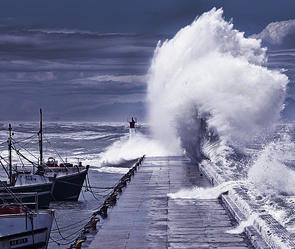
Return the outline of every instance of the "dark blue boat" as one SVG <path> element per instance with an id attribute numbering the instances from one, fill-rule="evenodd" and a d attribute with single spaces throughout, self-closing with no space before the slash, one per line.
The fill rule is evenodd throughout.
<path id="1" fill-rule="evenodd" d="M 58 165 L 54 158 L 50 157 L 48 161 L 45 165 L 43 169 L 43 174 L 51 180 L 55 178 L 55 182 L 52 194 L 52 201 L 77 201 L 79 197 L 84 181 L 88 172 L 89 167 L 88 165 L 85 167 L 81 165 L 77 165 L 73 166 L 73 164 L 65 163 Z"/>

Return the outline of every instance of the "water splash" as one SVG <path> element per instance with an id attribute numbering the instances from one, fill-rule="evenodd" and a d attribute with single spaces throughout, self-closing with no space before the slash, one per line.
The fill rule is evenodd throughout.
<path id="1" fill-rule="evenodd" d="M 290 136 L 285 133 L 281 133 L 279 137 L 275 140 L 266 145 L 264 149 L 260 152 L 257 159 L 251 168 L 248 173 L 248 180 L 252 182 L 255 187 L 259 189 L 261 193 L 266 194 L 273 194 L 275 193 L 287 195 L 295 195 L 295 190 L 294 186 L 295 178 L 294 165 L 293 161 L 295 157 L 295 145 L 292 141 Z"/>
<path id="2" fill-rule="evenodd" d="M 228 233 L 233 234 L 238 234 L 243 233 L 245 228 L 253 225 L 255 220 L 256 218 L 257 220 L 258 215 L 252 215 L 246 220 L 241 222 L 236 228 L 229 230 L 225 231 Z"/>
<path id="3" fill-rule="evenodd" d="M 114 167 L 102 167 L 98 168 L 94 168 L 93 170 L 95 170 L 99 172 L 110 173 L 114 173 L 125 174 L 127 173 L 129 169 L 128 168 Z"/>
<path id="4" fill-rule="evenodd" d="M 180 30 L 173 39 L 158 44 L 150 70 L 150 78 L 148 84 L 149 117 L 154 136 L 160 140 L 168 150 L 179 152 L 184 149 L 189 157 L 197 163 L 207 157 L 234 180 L 248 176 L 248 181 L 254 183 L 253 197 L 261 203 L 267 211 L 275 213 L 284 208 L 289 207 L 285 197 L 294 195 L 295 191 L 293 184 L 295 180 L 294 167 L 287 164 L 286 159 L 291 160 L 291 165 L 295 165 L 291 151 L 295 151 L 294 143 L 286 138 L 269 142 L 268 140 L 275 130 L 280 120 L 280 113 L 284 108 L 284 102 L 286 95 L 286 87 L 289 81 L 286 75 L 281 71 L 268 69 L 265 65 L 267 61 L 266 48 L 261 47 L 261 41 L 253 38 L 245 38 L 243 33 L 233 28 L 233 23 L 225 21 L 222 16 L 224 10 L 215 8 L 198 18 L 190 25 Z M 172 198 L 216 198 L 221 192 L 216 188 L 212 193 L 211 189 L 196 188 L 168 194 Z M 287 211 L 277 219 L 286 226 L 287 214 L 292 218 L 290 224 L 295 221 L 294 215 Z M 268 143 L 262 150 L 261 146 Z"/>
<path id="5" fill-rule="evenodd" d="M 218 186 L 209 188 L 195 187 L 191 189 L 183 189 L 175 193 L 169 193 L 168 196 L 169 197 L 173 199 L 215 199 L 219 197 L 222 194 L 228 191 L 234 187 L 240 186 L 241 182 L 235 181 L 229 181 L 231 182 L 226 182 L 219 185 Z"/>
<path id="6" fill-rule="evenodd" d="M 193 160 L 200 161 L 204 156 L 201 149 L 205 131 L 211 130 L 218 134 L 221 140 L 225 141 L 239 151 L 244 151 L 246 145 L 258 136 L 262 137 L 270 131 L 273 131 L 274 125 L 280 117 L 280 112 L 283 108 L 283 104 L 288 78 L 280 72 L 269 70 L 263 66 L 267 59 L 265 54 L 266 48 L 261 48 L 260 40 L 245 38 L 243 33 L 233 29 L 233 24 L 225 21 L 222 17 L 223 10 L 214 8 L 197 19 L 190 25 L 180 30 L 173 39 L 158 44 L 150 70 L 150 79 L 148 85 L 149 116 L 155 136 L 161 140 L 169 150 L 181 151 L 181 147 L 186 149 L 187 153 Z"/>
<path id="7" fill-rule="evenodd" d="M 100 166 L 101 165 L 103 166 L 111 164 L 113 165 L 122 163 L 122 161 L 130 160 L 142 157 L 144 155 L 152 157 L 155 156 L 159 156 L 176 155 L 172 153 L 174 152 L 169 151 L 164 147 L 158 141 L 150 139 L 146 136 L 138 132 L 131 137 L 127 135 L 111 145 L 105 152 L 101 154 Z"/>

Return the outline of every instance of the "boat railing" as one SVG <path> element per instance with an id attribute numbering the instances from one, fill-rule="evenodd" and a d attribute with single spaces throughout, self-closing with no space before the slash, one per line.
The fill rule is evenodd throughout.
<path id="1" fill-rule="evenodd" d="M 13 202 L 21 207 L 23 211 L 28 212 L 29 212 L 29 209 L 26 204 L 28 204 L 22 202 L 22 198 L 20 198 L 21 195 L 25 195 L 34 194 L 35 198 L 35 203 L 28 203 L 30 204 L 35 204 L 35 209 L 37 212 L 38 204 L 38 194 L 37 192 L 29 193 L 19 193 L 17 194 L 12 192 L 9 187 L 5 183 L 0 180 L 0 186 L 1 186 L 6 190 L 8 196 L 10 195 L 13 199 L 14 200 Z M 1 193 L 2 196 L 6 194 L 6 193 Z"/>
<path id="2" fill-rule="evenodd" d="M 23 205 L 28 206 L 34 206 L 33 210 L 34 209 L 37 214 L 38 210 L 38 192 L 19 192 L 21 193 L 17 193 L 16 195 Z M 9 201 L 9 197 L 11 197 L 10 193 L 8 193 L 0 192 L 0 204 L 5 204 L 10 203 L 17 204 L 18 206 L 18 202 L 14 200 L 13 202 Z M 27 202 L 23 201 L 23 199 L 30 196 L 34 196 L 34 201 L 32 202 Z"/>

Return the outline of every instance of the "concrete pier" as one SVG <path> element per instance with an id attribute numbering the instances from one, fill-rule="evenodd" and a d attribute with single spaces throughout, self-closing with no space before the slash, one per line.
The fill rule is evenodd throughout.
<path id="1" fill-rule="evenodd" d="M 223 248 L 232 249 L 253 248 L 251 244 L 244 233 L 240 234 L 232 234 L 227 232 L 235 227 L 236 223 L 229 213 L 222 204 L 220 199 L 207 199 L 203 200 L 195 199 L 172 199 L 167 196 L 168 193 L 174 193 L 183 188 L 191 188 L 196 186 L 203 187 L 210 187 L 212 186 L 196 165 L 194 165 L 184 158 L 180 157 L 161 157 L 157 158 L 145 158 L 144 162 L 139 167 L 130 182 L 124 190 L 116 204 L 111 210 L 88 248 L 119 249 L 124 248 L 128 249 L 163 248 Z"/>

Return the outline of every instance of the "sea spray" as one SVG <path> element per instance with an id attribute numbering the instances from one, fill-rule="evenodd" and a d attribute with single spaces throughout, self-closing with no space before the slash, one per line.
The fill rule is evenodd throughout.
<path id="1" fill-rule="evenodd" d="M 264 137 L 269 131 L 273 131 L 274 125 L 279 118 L 285 96 L 285 90 L 288 79 L 285 75 L 277 71 L 272 71 L 262 66 L 266 61 L 266 48 L 261 48 L 260 41 L 255 39 L 245 38 L 243 33 L 233 29 L 233 24 L 225 21 L 222 17 L 223 10 L 214 8 L 197 19 L 190 25 L 179 31 L 174 38 L 159 44 L 155 52 L 150 71 L 150 79 L 148 85 L 148 99 L 150 107 L 149 112 L 150 120 L 155 136 L 164 142 L 166 148 L 179 151 L 181 146 L 194 161 L 200 161 L 205 157 L 202 148 L 204 136 L 204 130 L 209 130 L 218 134 L 219 138 L 239 151 L 244 151 L 246 145 L 258 136 Z"/>
<path id="2" fill-rule="evenodd" d="M 282 224 L 290 231 L 294 233 L 295 229 L 295 216 L 294 212 L 295 206 L 294 198 L 295 194 L 295 189 L 294 185 L 295 179 L 294 165 L 295 151 L 295 145 L 292 136 L 294 133 L 294 125 L 287 125 L 287 124 L 278 129 L 274 139 L 265 145 L 265 146 L 258 154 L 257 158 L 254 162 L 248 173 L 249 188 L 249 192 L 252 196 L 256 196 L 256 201 L 265 209 L 277 220 Z"/>
<path id="3" fill-rule="evenodd" d="M 248 219 L 241 222 L 238 226 L 233 229 L 226 231 L 227 233 L 234 234 L 238 234 L 243 233 L 245 228 L 249 226 L 252 226 L 254 223 L 255 219 L 257 219 L 258 215 L 256 214 L 252 214 Z"/>
<path id="4" fill-rule="evenodd" d="M 217 186 L 209 188 L 195 187 L 191 189 L 182 189 L 175 193 L 169 193 L 168 196 L 169 197 L 173 199 L 213 199 L 217 198 L 222 194 L 228 191 L 234 187 L 241 186 L 239 185 L 243 182 L 237 181 L 233 181 L 229 182 L 225 182 Z"/>
<path id="5" fill-rule="evenodd" d="M 170 40 L 159 43 L 154 55 L 150 69 L 150 78 L 148 84 L 149 117 L 154 136 L 162 141 L 166 149 L 178 151 L 185 150 L 186 154 L 195 162 L 199 162 L 205 158 L 209 159 L 233 180 L 243 179 L 247 182 L 245 186 L 253 200 L 258 202 L 262 207 L 292 232 L 295 231 L 294 203 L 287 201 L 294 195 L 295 189 L 293 185 L 295 180 L 293 163 L 295 158 L 293 154 L 294 142 L 286 137 L 277 139 L 271 135 L 277 128 L 280 118 L 280 113 L 284 108 L 284 101 L 286 97 L 286 87 L 289 81 L 283 71 L 266 69 L 266 48 L 261 47 L 261 41 L 253 38 L 245 38 L 243 33 L 233 29 L 233 23 L 224 21 L 222 9 L 213 9 L 198 18 L 190 25 L 182 29 Z M 170 198 L 178 198 L 213 197 L 209 190 L 195 188 L 169 194 Z"/>
<path id="6" fill-rule="evenodd" d="M 151 139 L 144 135 L 138 132 L 131 137 L 128 135 L 115 142 L 110 146 L 109 146 L 105 152 L 101 153 L 101 157 L 100 164 L 102 166 L 120 164 L 125 160 L 131 160 L 142 157 L 144 155 L 151 156 L 162 156 L 175 155 L 169 151 L 155 140 Z"/>
<path id="7" fill-rule="evenodd" d="M 294 166 L 288 167 L 288 162 L 292 161 L 295 157 L 295 145 L 288 134 L 284 133 L 276 139 L 267 144 L 263 150 L 259 153 L 258 157 L 251 168 L 248 173 L 248 180 L 253 183 L 255 187 L 259 189 L 261 193 L 266 194 L 275 194 L 273 193 L 288 195 L 295 195 L 295 190 L 294 186 L 295 178 Z"/>

